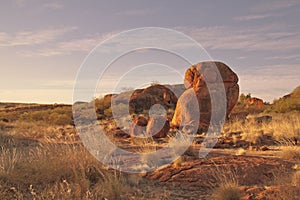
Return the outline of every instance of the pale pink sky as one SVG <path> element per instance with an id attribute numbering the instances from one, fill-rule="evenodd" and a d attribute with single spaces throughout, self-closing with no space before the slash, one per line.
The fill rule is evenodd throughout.
<path id="1" fill-rule="evenodd" d="M 97 44 L 117 33 L 134 28 L 153 26 L 173 29 L 184 33 L 193 38 L 202 45 L 213 59 L 225 62 L 240 76 L 241 92 L 250 93 L 267 101 L 271 101 L 288 93 L 300 84 L 300 28 L 299 24 L 300 12 L 300 0 L 270 0 L 262 1 L 258 0 L 248 1 L 230 0 L 202 1 L 194 0 L 188 1 L 172 0 L 158 1 L 136 0 L 128 0 L 118 1 L 114 0 L 86 2 L 80 1 L 49 1 L 27 0 L 0 1 L 0 102 L 72 103 L 73 89 L 77 71 L 87 55 Z M 162 82 L 181 83 L 180 77 L 167 76 L 156 77 Z M 109 79 L 106 84 L 109 91 Z M 117 74 L 111 78 L 118 79 Z M 189 66 L 182 66 L 183 70 Z"/>

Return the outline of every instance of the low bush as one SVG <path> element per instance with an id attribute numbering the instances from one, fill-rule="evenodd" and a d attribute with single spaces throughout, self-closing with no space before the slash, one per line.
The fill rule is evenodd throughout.
<path id="1" fill-rule="evenodd" d="M 213 196 L 215 200 L 240 200 L 242 198 L 242 194 L 239 187 L 240 186 L 235 183 L 224 183 L 226 184 L 221 184 L 214 192 Z"/>

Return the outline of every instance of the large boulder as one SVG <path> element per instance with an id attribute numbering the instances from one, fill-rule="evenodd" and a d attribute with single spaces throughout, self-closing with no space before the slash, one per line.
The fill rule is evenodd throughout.
<path id="1" fill-rule="evenodd" d="M 154 138 L 162 138 L 166 137 L 168 132 L 169 132 L 170 128 L 169 121 L 166 120 L 166 118 L 160 115 L 153 115 L 155 116 L 151 116 L 147 125 L 146 132 L 147 136 L 151 136 Z"/>
<path id="2" fill-rule="evenodd" d="M 187 90 L 182 94 L 177 103 L 175 112 L 172 120 L 171 125 L 176 127 L 194 124 L 199 121 L 198 128 L 198 132 L 206 132 L 210 123 L 212 114 L 214 114 L 214 123 L 217 123 L 223 120 L 223 116 L 221 116 L 222 108 L 217 106 L 212 110 L 211 96 L 214 96 L 215 105 L 222 105 L 222 102 L 216 102 L 223 100 L 222 95 L 223 94 L 221 89 L 220 84 L 224 85 L 226 96 L 226 118 L 228 116 L 238 101 L 239 94 L 238 77 L 226 64 L 219 62 L 202 62 L 192 66 L 186 70 L 184 84 Z M 218 73 L 214 70 L 219 70 L 219 73 Z M 208 89 L 208 84 L 210 85 L 210 89 Z M 199 104 L 195 106 L 195 102 Z M 196 96 L 197 101 L 194 100 Z"/>
<path id="3" fill-rule="evenodd" d="M 114 104 L 118 105 L 119 104 L 124 104 L 128 105 L 128 101 L 129 103 L 129 108 L 130 114 L 135 114 L 148 113 L 148 112 L 152 106 L 156 104 L 160 104 L 162 106 L 167 110 L 170 109 L 174 109 L 178 100 L 176 96 L 172 90 L 174 89 L 172 88 L 167 86 L 156 84 L 143 89 L 139 89 L 132 91 L 126 92 L 119 94 L 113 96 L 113 100 Z"/>
<path id="4" fill-rule="evenodd" d="M 131 95 L 129 104 L 134 113 L 140 113 L 144 111 L 149 111 L 149 110 L 153 105 L 158 104 L 159 104 L 165 108 L 166 110 L 170 108 L 175 108 L 178 99 L 177 98 L 175 94 L 167 87 L 163 85 L 153 85 L 144 89 L 136 90 Z"/>

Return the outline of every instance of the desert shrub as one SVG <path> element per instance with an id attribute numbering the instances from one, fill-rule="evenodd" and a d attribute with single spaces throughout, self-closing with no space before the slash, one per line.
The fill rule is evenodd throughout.
<path id="1" fill-rule="evenodd" d="M 6 123 L 2 121 L 0 121 L 0 131 L 2 131 L 7 127 L 7 123 Z"/>
<path id="2" fill-rule="evenodd" d="M 49 113 L 48 111 L 37 111 L 33 112 L 30 112 L 30 120 L 35 121 L 46 121 L 48 119 Z"/>
<path id="3" fill-rule="evenodd" d="M 48 120 L 50 124 L 55 125 L 71 125 L 73 120 L 72 121 L 72 117 L 70 115 L 64 114 L 53 113 L 49 115 Z"/>
<path id="4" fill-rule="evenodd" d="M 73 122 L 72 116 L 72 112 L 71 107 L 57 107 L 59 108 L 45 110 L 26 112 L 22 113 L 19 118 L 19 121 L 31 122 L 34 123 L 39 122 L 43 122 L 47 123 L 51 125 L 72 125 L 72 120 Z"/>
<path id="5" fill-rule="evenodd" d="M 300 115 L 297 113 L 291 114 L 293 113 L 288 113 L 290 114 L 278 114 L 277 118 L 276 118 L 269 124 L 269 128 L 273 134 L 274 138 L 281 143 L 290 143 L 290 144 L 294 142 L 294 140 L 300 137 Z"/>
<path id="6" fill-rule="evenodd" d="M 256 123 L 254 119 L 249 119 L 251 120 L 247 120 L 244 124 L 240 121 L 235 122 L 233 123 L 237 123 L 231 128 L 230 129 L 234 128 L 235 132 L 241 132 L 242 140 L 246 141 L 252 144 L 260 144 L 263 136 L 263 129 L 261 125 L 261 124 Z"/>
<path id="7" fill-rule="evenodd" d="M 14 112 L 0 112 L 0 120 L 5 119 L 6 119 L 10 121 L 14 121 L 18 119 L 19 117 L 19 115 Z"/>
<path id="8" fill-rule="evenodd" d="M 60 114 L 63 114 L 72 115 L 72 110 L 71 106 L 66 106 L 62 107 L 58 107 L 50 111 L 52 112 Z"/>
<path id="9" fill-rule="evenodd" d="M 273 104 L 273 110 L 275 110 L 277 112 L 285 112 L 296 111 L 300 111 L 300 86 L 298 86 L 293 92 L 279 99 L 274 101 Z"/>
<path id="10" fill-rule="evenodd" d="M 113 115 L 111 107 L 108 108 L 104 110 L 104 114 L 106 118 L 111 118 Z"/>
<path id="11" fill-rule="evenodd" d="M 215 200 L 240 200 L 242 198 L 242 194 L 239 187 L 236 183 L 225 183 L 218 187 L 214 192 L 213 196 Z"/>
<path id="12" fill-rule="evenodd" d="M 221 167 L 215 164 L 214 168 L 211 173 L 214 178 L 218 184 L 213 190 L 213 192 L 212 197 L 216 200 L 239 200 L 241 199 L 243 194 L 239 187 L 237 175 L 237 171 L 234 169 L 228 166 Z"/>
<path id="13" fill-rule="evenodd" d="M 19 121 L 28 121 L 26 122 L 33 121 L 37 121 L 46 120 L 47 118 L 48 112 L 46 111 L 33 111 L 31 112 L 25 112 L 21 114 L 20 113 Z"/>
<path id="14" fill-rule="evenodd" d="M 95 98 L 93 102 L 95 105 L 95 106 L 97 113 L 104 114 L 104 111 L 109 108 L 111 107 L 111 102 L 109 98 Z"/>
<path id="15" fill-rule="evenodd" d="M 274 101 L 273 106 L 273 110 L 276 112 L 284 113 L 294 111 L 300 111 L 300 99 L 299 97 L 297 98 L 282 98 Z"/>

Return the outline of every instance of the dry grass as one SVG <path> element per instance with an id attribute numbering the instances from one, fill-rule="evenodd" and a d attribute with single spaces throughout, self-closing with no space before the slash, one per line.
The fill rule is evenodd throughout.
<path id="1" fill-rule="evenodd" d="M 281 149 L 281 157 L 284 159 L 299 160 L 300 160 L 300 147 L 296 146 L 282 146 Z"/>
<path id="2" fill-rule="evenodd" d="M 217 183 L 217 188 L 216 186 L 213 190 L 212 198 L 216 200 L 239 200 L 242 198 L 243 194 L 240 188 L 238 181 L 237 175 L 237 171 L 234 169 L 226 166 L 222 166 L 222 167 L 215 164 L 215 170 L 211 172 L 213 176 Z"/>
<path id="3" fill-rule="evenodd" d="M 136 147 L 136 151 L 139 153 L 149 153 L 157 151 L 159 147 L 159 144 L 152 138 L 154 137 L 148 137 L 142 138 L 135 137 L 131 138 L 131 143 Z"/>
<path id="4" fill-rule="evenodd" d="M 241 148 L 239 148 L 238 150 L 237 148 L 236 155 L 241 156 L 246 154 L 246 153 L 245 149 Z"/>
<path id="5" fill-rule="evenodd" d="M 300 171 L 299 170 L 295 172 L 292 177 L 292 185 L 295 186 L 299 187 L 300 189 Z"/>
<path id="6" fill-rule="evenodd" d="M 290 142 L 300 137 L 300 115 L 295 113 L 294 114 L 284 115 L 278 116 L 273 120 L 271 125 L 272 125 L 273 136 L 277 141 L 282 142 Z"/>
<path id="7" fill-rule="evenodd" d="M 184 162 L 184 158 L 181 156 L 173 162 L 173 166 L 175 167 L 179 167 L 182 166 L 183 162 Z"/>
<path id="8" fill-rule="evenodd" d="M 213 193 L 213 198 L 216 200 L 240 200 L 242 198 L 242 194 L 239 187 L 240 186 L 235 183 L 227 183 L 223 184 L 215 190 L 214 195 Z"/>
<path id="9" fill-rule="evenodd" d="M 193 137 L 180 131 L 178 131 L 177 135 L 173 137 L 170 137 L 170 142 L 171 140 L 170 147 L 172 148 L 174 155 L 175 155 L 179 156 L 183 154 L 186 155 L 190 155 L 188 156 L 194 155 L 193 148 Z"/>
<path id="10" fill-rule="evenodd" d="M 273 174 L 274 178 L 273 182 L 270 182 L 268 187 L 278 188 L 271 192 L 267 193 L 265 197 L 265 198 L 270 199 L 279 199 L 290 200 L 299 199 L 300 197 L 300 173 L 298 165 L 295 165 L 291 168 L 297 171 L 284 170 L 286 171 L 279 170 L 274 172 Z"/>
<path id="11" fill-rule="evenodd" d="M 136 192 L 135 188 L 141 181 L 139 176 L 130 176 L 110 170 L 100 164 L 94 157 L 89 154 L 81 144 L 59 144 L 54 142 L 61 139 L 66 140 L 59 130 L 68 128 L 68 126 L 50 125 L 43 121 L 35 122 L 18 120 L 12 121 L 8 123 L 0 123 L 0 199 L 126 199 L 126 197 L 135 193 L 135 198 L 139 198 Z M 234 143 L 238 143 L 241 139 L 256 145 L 260 145 L 265 135 L 270 135 L 282 145 L 282 158 L 286 159 L 290 159 L 294 162 L 300 160 L 300 152 L 299 147 L 291 146 L 295 138 L 299 137 L 300 123 L 300 115 L 295 113 L 291 115 L 274 115 L 272 122 L 258 124 L 255 120 L 241 121 L 235 121 L 225 124 L 224 131 L 226 133 L 239 132 L 243 134 L 233 134 Z M 214 185 L 213 196 L 216 199 L 240 199 L 243 194 L 239 185 L 236 170 L 228 167 L 224 164 L 218 166 L 215 164 L 212 172 Z M 133 138 L 131 141 L 137 152 L 143 154 L 144 163 L 155 163 L 161 165 L 157 160 L 158 158 L 150 154 L 161 148 L 162 144 L 150 137 L 145 139 Z M 291 190 L 283 191 L 281 196 L 289 197 L 294 197 L 300 189 L 300 175 L 299 171 L 289 171 L 289 174 L 278 172 L 285 175 L 285 179 L 281 178 L 283 183 L 274 183 L 271 185 L 287 186 Z M 170 145 L 174 151 L 172 154 L 182 154 L 186 147 L 190 146 L 192 142 L 186 134 L 181 134 L 176 138 L 168 138 L 175 141 Z M 35 145 L 24 146 L 13 139 L 24 138 L 42 139 L 43 143 L 35 143 Z M 184 157 L 180 157 L 172 163 L 174 167 L 181 167 L 184 161 Z M 114 121 L 105 121 L 112 122 L 105 125 L 108 131 L 114 130 L 117 126 Z M 184 155 L 194 155 L 192 148 L 188 148 Z M 245 151 L 242 149 L 236 151 L 238 155 L 244 155 Z M 124 119 L 124 123 L 129 119 Z M 125 125 L 124 129 L 129 129 Z M 14 128 L 6 128 L 10 126 Z M 158 192 L 154 192 L 156 196 Z"/>
<path id="12" fill-rule="evenodd" d="M 251 116 L 245 121 L 241 121 L 237 120 L 228 122 L 224 124 L 223 132 L 224 136 L 228 136 L 231 133 L 240 133 L 241 139 L 250 143 L 254 145 L 260 145 L 264 138 L 264 136 L 270 136 L 279 144 L 284 144 L 288 143 L 291 144 L 295 144 L 295 141 L 300 139 L 300 113 L 276 114 L 272 113 L 273 120 L 270 122 L 266 122 L 258 123 L 255 118 L 261 115 L 255 115 Z"/>
<path id="13" fill-rule="evenodd" d="M 127 187 L 126 180 L 123 175 L 112 171 L 108 171 L 96 160 L 80 145 L 62 145 L 50 143 L 46 143 L 39 146 L 29 149 L 18 150 L 15 148 L 2 147 L 0 154 L 0 196 L 7 196 L 12 198 L 19 197 L 33 199 L 97 199 L 101 198 L 116 199 L 121 199 L 123 194 Z"/>

